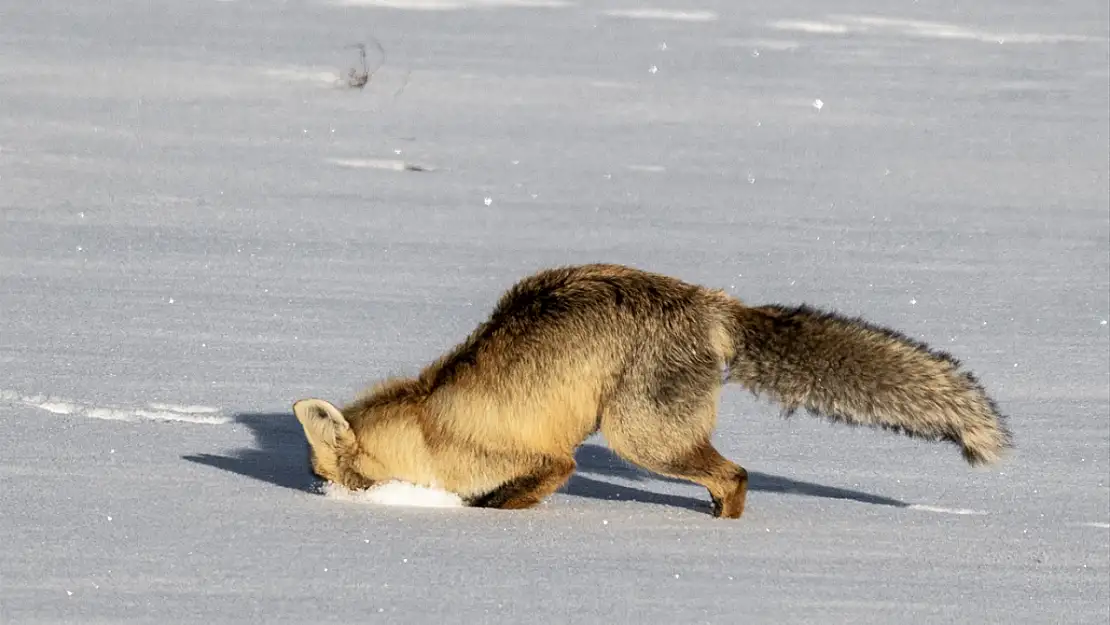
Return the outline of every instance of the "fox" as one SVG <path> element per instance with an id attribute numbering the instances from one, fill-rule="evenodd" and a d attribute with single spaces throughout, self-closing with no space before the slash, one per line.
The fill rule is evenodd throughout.
<path id="1" fill-rule="evenodd" d="M 454 492 L 466 506 L 517 511 L 534 507 L 566 483 L 576 469 L 575 449 L 599 431 L 616 455 L 651 472 L 701 485 L 708 490 L 714 517 L 740 519 L 746 506 L 748 470 L 723 456 L 713 445 L 721 389 L 733 382 L 780 405 L 787 416 L 801 409 L 834 422 L 884 429 L 923 440 L 954 443 L 972 467 L 998 462 L 1014 444 L 1005 419 L 975 376 L 950 355 L 884 326 L 804 304 L 749 306 L 726 292 L 625 265 L 598 263 L 547 268 L 521 279 L 502 294 L 488 317 L 462 341 L 411 377 L 387 377 L 341 408 L 319 397 L 297 400 L 292 407 L 307 440 L 311 470 L 317 478 L 357 491 L 391 480 Z"/>

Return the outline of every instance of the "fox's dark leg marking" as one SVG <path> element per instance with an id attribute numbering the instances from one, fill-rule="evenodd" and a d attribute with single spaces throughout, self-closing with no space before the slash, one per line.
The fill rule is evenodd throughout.
<path id="1" fill-rule="evenodd" d="M 470 499 L 468 503 L 471 507 L 503 508 L 509 500 L 517 499 L 523 494 L 533 492 L 539 484 L 539 478 L 535 475 L 528 475 L 507 481 L 488 493 Z"/>
<path id="2" fill-rule="evenodd" d="M 506 509 L 522 509 L 534 506 L 556 490 L 568 479 L 575 469 L 575 462 L 571 459 L 548 457 L 531 473 L 508 480 L 488 493 L 472 498 L 467 502 L 469 506 Z"/>
<path id="3" fill-rule="evenodd" d="M 743 514 L 748 486 L 748 475 L 745 469 L 723 457 L 707 440 L 696 446 L 686 454 L 667 463 L 656 470 L 668 475 L 693 481 L 703 485 L 708 489 L 713 501 L 713 512 L 715 517 L 738 518 Z"/>

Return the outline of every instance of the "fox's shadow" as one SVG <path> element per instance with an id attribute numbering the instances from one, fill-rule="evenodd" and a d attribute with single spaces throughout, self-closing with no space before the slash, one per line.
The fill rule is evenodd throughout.
<path id="1" fill-rule="evenodd" d="M 227 456 L 207 454 L 196 454 L 183 456 L 184 460 L 214 467 L 294 490 L 312 491 L 318 480 L 310 468 L 307 443 L 301 425 L 291 413 L 242 413 L 234 415 L 234 421 L 249 428 L 255 440 L 256 447 L 236 450 Z"/>
<path id="2" fill-rule="evenodd" d="M 217 468 L 294 490 L 313 491 L 319 480 L 310 471 L 307 445 L 300 425 L 291 413 L 243 413 L 235 415 L 234 420 L 250 429 L 258 447 L 236 450 L 230 455 L 195 454 L 183 456 L 185 460 Z M 586 442 L 575 452 L 578 469 L 561 491 L 573 496 L 605 500 L 625 500 L 707 511 L 710 507 L 708 496 L 702 499 L 679 495 L 659 493 L 591 478 L 583 474 L 606 475 L 633 482 L 666 481 L 687 484 L 683 481 L 660 476 L 626 463 L 604 446 Z M 908 507 L 907 503 L 894 499 L 858 491 L 822 485 L 749 470 L 749 490 L 855 501 L 861 503 L 899 507 Z"/>

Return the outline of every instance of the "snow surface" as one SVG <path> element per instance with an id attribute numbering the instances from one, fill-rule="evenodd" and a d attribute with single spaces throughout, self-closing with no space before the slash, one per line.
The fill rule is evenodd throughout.
<path id="1" fill-rule="evenodd" d="M 330 482 L 323 485 L 322 490 L 327 496 L 344 501 L 377 505 L 415 507 L 463 507 L 462 499 L 456 494 L 439 489 L 415 485 L 401 481 L 391 481 L 376 485 L 364 490 L 353 491 L 342 486 Z"/>
<path id="2" fill-rule="evenodd" d="M 0 8 L 0 592 L 0 623 L 935 623 L 1106 623 L 1110 616 L 1110 236 L 1107 3 L 1006 0 L 909 2 L 786 0 L 773 3 L 479 0 L 203 1 L 113 0 L 106 2 L 27 2 Z M 953 448 L 798 417 L 786 421 L 736 387 L 723 394 L 717 447 L 752 471 L 749 507 L 740 522 L 713 519 L 703 490 L 634 470 L 593 439 L 579 450 L 579 473 L 543 506 L 527 512 L 361 505 L 320 494 L 290 404 L 309 395 L 343 402 L 375 378 L 415 371 L 466 334 L 514 280 L 545 265 L 620 261 L 726 289 L 751 302 L 817 303 L 886 323 L 952 352 L 976 372 L 1010 418 L 1019 449 L 1000 467 L 971 471 Z M 356 44 L 364 44 L 372 77 L 362 90 L 343 86 L 359 62 Z"/>

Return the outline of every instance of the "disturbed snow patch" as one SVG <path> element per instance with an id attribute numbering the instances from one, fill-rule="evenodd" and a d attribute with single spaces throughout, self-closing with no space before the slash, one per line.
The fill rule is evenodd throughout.
<path id="1" fill-rule="evenodd" d="M 343 501 L 391 506 L 426 507 L 439 507 L 444 508 L 463 507 L 463 501 L 457 494 L 442 490 L 399 481 L 391 481 L 360 491 L 352 491 L 340 485 L 329 482 L 323 485 L 322 490 L 327 497 Z"/>

